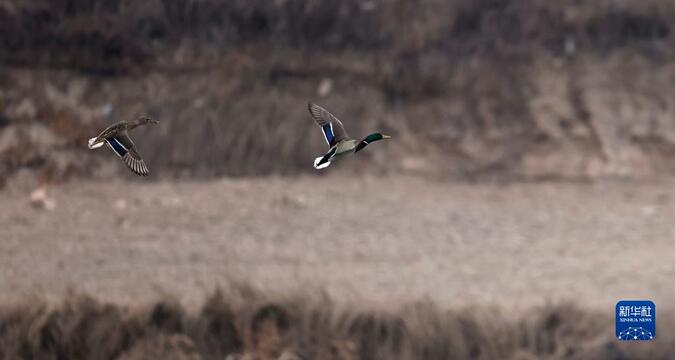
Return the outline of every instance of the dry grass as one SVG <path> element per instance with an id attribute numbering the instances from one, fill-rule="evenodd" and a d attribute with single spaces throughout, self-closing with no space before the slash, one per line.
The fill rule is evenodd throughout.
<path id="1" fill-rule="evenodd" d="M 185 176 L 293 174 L 312 170 L 311 161 L 324 148 L 304 109 L 306 101 L 318 101 L 347 121 L 354 136 L 373 129 L 391 132 L 397 137 L 396 150 L 387 153 L 386 168 L 447 177 L 584 177 L 606 174 L 675 172 L 668 159 L 673 155 L 669 121 L 654 118 L 675 111 L 675 104 L 666 94 L 671 92 L 669 63 L 675 58 L 675 41 L 670 24 L 675 23 L 675 9 L 669 1 L 554 2 L 538 0 L 371 1 L 353 0 L 337 2 L 313 0 L 264 1 L 176 0 L 129 1 L 77 0 L 5 1 L 0 1 L 0 84 L 7 91 L 0 92 L 0 128 L 21 127 L 33 121 L 58 134 L 64 127 L 79 129 L 59 147 L 16 155 L 12 150 L 0 154 L 1 178 L 27 167 L 41 169 L 44 178 L 62 179 L 70 175 L 91 174 L 91 168 L 104 163 L 78 153 L 84 139 L 108 123 L 147 112 L 165 121 L 160 134 L 148 132 L 143 151 L 154 172 Z M 66 92 L 75 84 L 88 84 L 82 96 L 64 105 L 44 94 L 50 87 Z M 26 129 L 25 143 L 0 146 L 0 150 L 36 148 L 32 133 Z M 26 98 L 37 109 L 26 119 L 16 113 Z M 323 100 L 317 93 L 318 85 L 328 78 L 334 89 Z M 98 110 L 107 102 L 116 110 L 106 119 Z M 382 169 L 375 160 L 360 166 Z M 618 116 L 612 103 L 624 104 Z M 619 123 L 621 117 L 630 118 L 630 126 Z M 17 68 L 34 72 L 23 75 Z"/>
<path id="2" fill-rule="evenodd" d="M 225 294 L 217 291 L 198 311 L 189 311 L 170 300 L 161 300 L 139 309 L 103 303 L 86 296 L 72 296 L 57 307 L 37 303 L 0 308 L 0 357 L 34 359 L 354 359 L 667 359 L 675 348 L 675 340 L 665 332 L 655 342 L 642 346 L 620 343 L 612 338 L 613 325 L 607 315 L 581 311 L 573 306 L 561 305 L 535 309 L 517 319 L 486 309 L 442 310 L 430 303 L 413 304 L 394 312 L 338 307 L 326 298 L 274 298 L 246 290 Z"/>
<path id="3" fill-rule="evenodd" d="M 509 1 L 475 0 L 375 1 L 350 0 L 338 3 L 315 0 L 294 0 L 277 2 L 238 0 L 229 1 L 209 0 L 156 0 L 143 2 L 92 0 L 45 0 L 39 1 L 0 1 L 0 61 L 7 62 L 64 66 L 91 72 L 112 73 L 123 71 L 131 66 L 151 62 L 162 50 L 178 48 L 186 39 L 196 46 L 214 47 L 226 52 L 244 45 L 265 44 L 276 49 L 289 48 L 307 50 L 311 52 L 353 50 L 385 59 L 395 56 L 404 63 L 408 58 L 430 55 L 434 50 L 449 51 L 457 57 L 492 54 L 531 56 L 532 48 L 541 48 L 554 53 L 564 53 L 565 38 L 574 38 L 582 49 L 605 52 L 615 48 L 667 39 L 672 44 L 670 25 L 675 17 L 675 10 L 670 2 L 655 0 L 635 4 L 617 1 L 598 4 L 568 1 L 553 3 L 535 0 L 513 0 Z"/>

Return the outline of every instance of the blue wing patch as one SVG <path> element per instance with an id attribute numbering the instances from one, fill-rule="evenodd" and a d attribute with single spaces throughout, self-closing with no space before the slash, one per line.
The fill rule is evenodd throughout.
<path id="1" fill-rule="evenodd" d="M 115 138 L 111 137 L 106 139 L 107 142 L 114 151 L 121 157 L 122 157 L 127 154 L 128 150 Z"/>
<path id="2" fill-rule="evenodd" d="M 328 144 L 332 146 L 334 139 L 334 134 L 333 132 L 332 123 L 328 123 L 322 127 L 323 133 L 324 131 L 325 138 L 328 143 Z"/>

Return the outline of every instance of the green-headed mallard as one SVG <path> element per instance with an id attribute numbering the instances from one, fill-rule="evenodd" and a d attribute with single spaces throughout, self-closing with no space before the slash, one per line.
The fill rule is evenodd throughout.
<path id="1" fill-rule="evenodd" d="M 108 144 L 113 151 L 119 156 L 128 168 L 138 175 L 147 177 L 150 173 L 148 168 L 138 152 L 137 152 L 134 144 L 128 134 L 129 131 L 139 126 L 158 123 L 160 122 L 145 116 L 142 116 L 132 121 L 122 121 L 114 124 L 108 127 L 104 130 L 96 137 L 89 140 L 88 145 L 90 149 L 95 149 L 101 147 L 104 143 Z"/>
<path id="2" fill-rule="evenodd" d="M 315 158 L 314 165 L 314 169 L 322 169 L 328 167 L 336 157 L 350 153 L 356 153 L 363 149 L 370 143 L 381 140 L 391 138 L 378 132 L 370 134 L 360 141 L 350 138 L 345 130 L 343 125 L 339 119 L 323 108 L 310 102 L 307 107 L 311 115 L 317 124 L 321 128 L 325 138 L 329 146 L 329 150 L 324 156 Z"/>

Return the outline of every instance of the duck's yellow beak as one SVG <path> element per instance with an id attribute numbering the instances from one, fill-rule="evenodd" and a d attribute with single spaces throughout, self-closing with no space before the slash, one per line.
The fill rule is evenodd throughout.
<path id="1" fill-rule="evenodd" d="M 385 139 L 389 139 L 392 137 L 388 135 L 382 135 L 382 138 Z"/>

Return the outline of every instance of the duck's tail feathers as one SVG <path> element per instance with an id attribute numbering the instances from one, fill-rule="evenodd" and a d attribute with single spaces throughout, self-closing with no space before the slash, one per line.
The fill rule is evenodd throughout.
<path id="1" fill-rule="evenodd" d="M 323 169 L 329 166 L 331 163 L 330 161 L 326 161 L 322 163 L 321 164 L 321 160 L 325 157 L 317 157 L 314 162 L 314 168 L 317 169 Z"/>
<path id="2" fill-rule="evenodd" d="M 99 140 L 97 136 L 88 140 L 88 145 L 89 149 L 95 149 L 99 148 L 104 145 L 105 141 L 103 139 Z M 99 141 L 97 142 L 98 139 Z"/>

